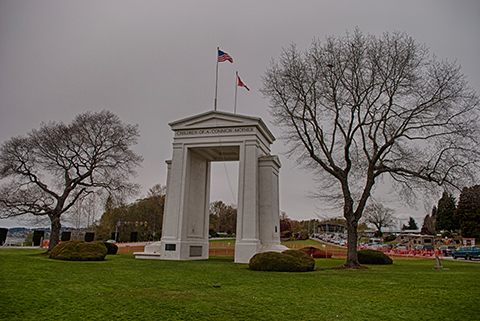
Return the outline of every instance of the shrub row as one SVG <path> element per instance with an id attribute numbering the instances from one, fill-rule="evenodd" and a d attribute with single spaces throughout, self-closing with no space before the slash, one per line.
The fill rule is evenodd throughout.
<path id="1" fill-rule="evenodd" d="M 391 258 L 381 251 L 375 250 L 371 250 L 367 249 L 365 250 L 361 250 L 357 252 L 358 256 L 358 260 L 360 264 L 391 264 L 394 262 Z"/>

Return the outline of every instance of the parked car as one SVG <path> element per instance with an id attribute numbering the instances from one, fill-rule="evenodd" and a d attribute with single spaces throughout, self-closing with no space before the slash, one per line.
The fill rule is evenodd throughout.
<path id="1" fill-rule="evenodd" d="M 460 257 L 462 257 L 466 259 L 466 260 L 470 260 L 473 258 L 480 258 L 480 246 L 462 246 L 453 251 L 453 258 L 456 259 Z"/>
<path id="2" fill-rule="evenodd" d="M 373 244 L 371 243 L 366 246 L 368 250 L 369 249 L 376 250 L 380 250 L 382 249 L 382 245 L 380 244 Z"/>
<path id="3" fill-rule="evenodd" d="M 438 246 L 437 250 L 442 251 L 443 255 L 446 256 L 452 256 L 453 251 L 457 250 L 456 249 L 456 247 L 452 245 L 443 245 L 439 247 Z"/>
<path id="4" fill-rule="evenodd" d="M 430 245 L 417 245 L 413 250 L 413 254 L 416 255 L 418 255 L 425 256 L 423 255 L 430 256 L 434 254 L 434 246 Z"/>
<path id="5" fill-rule="evenodd" d="M 417 245 L 415 248 L 415 250 L 423 250 L 432 251 L 434 250 L 434 246 L 430 245 Z"/>

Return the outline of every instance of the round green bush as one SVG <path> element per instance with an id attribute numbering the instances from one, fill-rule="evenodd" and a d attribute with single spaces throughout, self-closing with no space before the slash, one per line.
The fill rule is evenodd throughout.
<path id="1" fill-rule="evenodd" d="M 313 271 L 315 264 L 315 260 L 305 253 L 300 251 L 292 250 L 287 250 L 281 253 L 277 252 L 269 252 L 257 253 L 250 259 L 249 266 L 249 270 L 264 271 L 294 272 L 300 272 Z"/>
<path id="2" fill-rule="evenodd" d="M 97 242 L 73 241 L 67 241 L 59 244 L 53 248 L 48 256 L 52 259 L 64 260 L 73 261 L 100 261 L 104 260 L 107 253 L 107 247 L 103 243 Z"/>
<path id="3" fill-rule="evenodd" d="M 108 242 L 100 241 L 95 241 L 102 244 L 107 248 L 107 255 L 113 255 L 117 254 L 118 250 L 118 246 L 116 244 Z"/>
<path id="4" fill-rule="evenodd" d="M 295 250 L 287 250 L 282 252 L 282 254 L 284 254 L 292 256 L 297 260 L 297 264 L 301 265 L 300 266 L 299 272 L 306 271 L 313 271 L 315 266 L 315 260 L 309 255 L 301 251 Z"/>
<path id="5" fill-rule="evenodd" d="M 117 245 L 113 243 L 105 242 L 104 245 L 106 246 L 107 250 L 107 255 L 116 255 L 118 250 L 118 246 Z"/>
<path id="6" fill-rule="evenodd" d="M 393 260 L 388 256 L 381 251 L 375 250 L 370 250 L 366 249 L 368 250 L 361 250 L 357 252 L 358 254 L 358 260 L 360 264 L 377 264 L 381 265 L 388 264 L 392 264 Z"/>

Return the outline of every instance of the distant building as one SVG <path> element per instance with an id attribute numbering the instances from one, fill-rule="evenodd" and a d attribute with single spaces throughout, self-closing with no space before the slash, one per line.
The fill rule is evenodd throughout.
<path id="1" fill-rule="evenodd" d="M 413 248 L 418 245 L 434 245 L 434 236 L 430 235 L 423 235 L 413 234 L 403 233 L 397 236 L 397 238 L 393 241 L 399 244 L 404 245 L 410 248 Z"/>
<path id="2" fill-rule="evenodd" d="M 346 233 L 346 228 L 344 225 L 332 223 L 322 223 L 317 225 L 319 233 L 335 234 L 339 233 L 341 234 Z"/>
<path id="3" fill-rule="evenodd" d="M 392 235 L 409 234 L 420 234 L 421 232 L 421 230 L 392 230 L 394 229 L 390 230 L 384 231 L 385 233 L 394 234 Z"/>

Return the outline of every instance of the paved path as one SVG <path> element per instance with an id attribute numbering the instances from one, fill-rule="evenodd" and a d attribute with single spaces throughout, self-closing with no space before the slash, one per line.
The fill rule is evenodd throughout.
<path id="1" fill-rule="evenodd" d="M 465 262 L 480 263 L 480 260 L 478 259 L 467 260 L 463 259 L 456 259 L 456 260 L 451 257 L 444 256 L 442 260 L 457 261 L 461 262 Z"/>
<path id="2" fill-rule="evenodd" d="M 38 246 L 0 246 L 0 249 L 45 249 Z"/>

